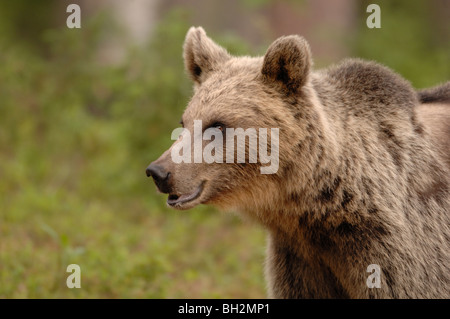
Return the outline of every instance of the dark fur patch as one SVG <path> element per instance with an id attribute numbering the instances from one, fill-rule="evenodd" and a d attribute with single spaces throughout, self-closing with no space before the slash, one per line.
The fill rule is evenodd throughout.
<path id="1" fill-rule="evenodd" d="M 332 185 L 330 185 L 324 188 L 321 192 L 319 198 L 319 200 L 325 203 L 333 201 L 336 195 L 337 190 L 341 183 L 341 179 L 342 178 L 338 177 L 333 181 Z"/>
<path id="2" fill-rule="evenodd" d="M 326 271 L 327 270 L 324 274 L 325 278 L 328 278 L 327 282 L 332 283 L 333 283 L 330 288 L 333 292 L 333 295 L 338 297 L 336 298 L 348 299 L 350 298 L 348 294 L 338 280 L 329 267 L 326 267 Z"/>
<path id="3" fill-rule="evenodd" d="M 425 89 L 418 91 L 418 97 L 421 103 L 446 103 L 450 102 L 450 82 L 448 82 L 444 84 L 436 87 Z"/>
<path id="4" fill-rule="evenodd" d="M 301 142 L 297 143 L 296 148 L 299 152 L 303 152 L 305 147 L 305 142 L 303 141 L 299 141 Z"/>
<path id="5" fill-rule="evenodd" d="M 309 231 L 311 243 L 314 245 L 318 248 L 324 251 L 328 251 L 334 248 L 335 244 L 328 234 L 321 229 L 317 228 L 314 228 Z"/>
<path id="6" fill-rule="evenodd" d="M 447 183 L 442 179 L 438 177 L 436 177 L 436 178 L 432 185 L 429 186 L 426 190 L 418 192 L 419 199 L 422 201 L 429 201 L 430 199 L 434 199 L 439 205 L 443 205 L 445 200 L 448 188 L 449 187 Z"/>
<path id="7" fill-rule="evenodd" d="M 423 135 L 424 131 L 423 125 L 417 121 L 417 119 L 414 113 L 411 116 L 411 124 L 412 122 L 414 132 L 418 134 L 419 135 Z"/>
<path id="8" fill-rule="evenodd" d="M 341 205 L 343 209 L 346 209 L 347 205 L 353 200 L 354 196 L 354 195 L 350 193 L 346 190 L 343 191 L 343 196 L 342 200 Z"/>
<path id="9" fill-rule="evenodd" d="M 252 105 L 251 108 L 255 114 L 259 117 L 263 117 L 264 115 L 264 114 L 260 108 L 254 105 Z"/>
<path id="10" fill-rule="evenodd" d="M 336 228 L 336 233 L 340 236 L 348 236 L 350 237 L 354 235 L 356 231 L 356 226 L 344 221 Z"/>
<path id="11" fill-rule="evenodd" d="M 292 176 L 296 176 L 296 164 L 291 161 L 287 160 L 284 162 L 280 162 L 280 165 L 279 170 L 280 174 L 269 174 L 269 177 L 273 177 L 278 178 L 283 182 L 292 178 Z"/>
<path id="12" fill-rule="evenodd" d="M 300 112 L 295 112 L 294 115 L 293 115 L 296 120 L 300 120 L 302 117 L 302 113 Z"/>
<path id="13" fill-rule="evenodd" d="M 299 203 L 301 199 L 300 195 L 298 193 L 294 192 L 293 192 L 288 195 L 288 200 L 292 202 Z"/>
<path id="14" fill-rule="evenodd" d="M 399 168 L 402 168 L 402 158 L 401 154 L 402 148 L 401 142 L 396 138 L 393 127 L 386 123 L 380 123 L 381 134 L 380 139 L 384 141 L 387 150 L 393 160 L 394 164 Z"/>
<path id="15" fill-rule="evenodd" d="M 380 104 L 385 106 L 394 104 L 398 107 L 409 108 L 412 104 L 416 102 L 408 83 L 393 73 L 387 68 L 373 63 L 369 63 L 358 60 L 348 60 L 343 62 L 340 66 L 334 68 L 328 73 L 331 79 L 335 80 L 338 88 L 351 93 L 351 97 L 353 101 L 363 101 L 368 102 L 366 105 Z M 365 112 L 361 109 L 361 115 Z"/>
<path id="16" fill-rule="evenodd" d="M 277 124 L 277 126 L 282 127 L 283 127 L 282 124 L 283 122 L 276 116 L 271 117 L 273 118 L 273 119 Z"/>
<path id="17" fill-rule="evenodd" d="M 392 157 L 393 160 L 395 165 L 400 168 L 402 167 L 402 158 L 400 154 L 395 147 L 390 146 L 389 148 L 388 146 L 388 151 Z"/>
<path id="18" fill-rule="evenodd" d="M 379 239 L 379 240 L 383 237 L 384 237 L 389 234 L 389 232 L 384 226 L 380 224 L 373 227 L 372 230 L 373 237 Z"/>
<path id="19" fill-rule="evenodd" d="M 285 61 L 283 57 L 280 57 L 278 60 L 278 68 L 276 76 L 276 80 L 288 85 L 290 84 L 289 72 L 287 70 L 285 65 Z M 291 89 L 290 86 L 289 89 Z"/>
<path id="20" fill-rule="evenodd" d="M 195 65 L 192 71 L 193 71 L 193 72 L 196 77 L 200 77 L 200 76 L 202 73 L 202 69 L 197 65 Z"/>
<path id="21" fill-rule="evenodd" d="M 392 139 L 396 137 L 395 136 L 393 132 L 393 128 L 389 125 L 384 123 L 381 126 L 381 130 L 385 135 L 388 139 Z"/>
<path id="22" fill-rule="evenodd" d="M 398 297 L 393 288 L 395 286 L 395 282 L 394 277 L 391 273 L 391 272 L 390 268 L 383 269 L 382 267 L 381 272 L 381 276 L 383 276 L 384 275 L 387 288 L 391 291 L 391 296 L 392 298 L 396 298 Z"/>

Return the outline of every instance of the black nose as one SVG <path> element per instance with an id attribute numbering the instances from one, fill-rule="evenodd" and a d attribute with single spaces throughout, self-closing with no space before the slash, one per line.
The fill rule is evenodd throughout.
<path id="1" fill-rule="evenodd" d="M 168 181 L 170 176 L 170 172 L 169 172 L 162 167 L 162 166 L 154 164 L 150 164 L 146 169 L 146 173 L 147 177 L 148 177 L 152 176 L 156 185 L 162 193 L 169 193 L 169 185 Z"/>

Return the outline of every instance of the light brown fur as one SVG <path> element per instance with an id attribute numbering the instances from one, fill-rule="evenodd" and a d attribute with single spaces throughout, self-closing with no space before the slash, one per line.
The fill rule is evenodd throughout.
<path id="1" fill-rule="evenodd" d="M 448 115 L 448 108 L 433 105 L 433 115 L 428 116 L 426 105 L 420 105 L 417 95 L 408 82 L 387 68 L 373 62 L 351 59 L 322 71 L 313 71 L 311 55 L 307 42 L 299 36 L 282 37 L 271 45 L 264 57 L 233 57 L 207 37 L 202 28 L 191 28 L 186 37 L 184 56 L 187 70 L 196 85 L 194 95 L 183 115 L 184 126 L 191 130 L 195 119 L 202 119 L 205 128 L 218 122 L 227 127 L 280 128 L 279 171 L 272 175 L 262 175 L 259 171 L 260 163 L 254 164 L 173 164 L 170 159 L 170 149 L 154 162 L 171 174 L 167 181 L 168 193 L 180 196 L 202 186 L 202 193 L 194 200 L 174 208 L 187 209 L 201 203 L 237 210 L 262 224 L 268 231 L 266 270 L 270 296 L 276 298 L 450 298 L 450 174 L 443 158 L 449 152 L 443 150 L 448 141 L 443 135 L 449 128 L 445 121 L 430 129 L 440 111 Z M 381 288 L 367 288 L 367 266 L 377 263 L 381 268 Z"/>
<path id="2" fill-rule="evenodd" d="M 416 108 L 418 118 L 423 124 L 425 128 L 429 130 L 429 133 L 438 148 L 442 150 L 441 154 L 450 169 L 450 102 L 446 104 L 442 103 L 427 103 L 418 105 Z"/>

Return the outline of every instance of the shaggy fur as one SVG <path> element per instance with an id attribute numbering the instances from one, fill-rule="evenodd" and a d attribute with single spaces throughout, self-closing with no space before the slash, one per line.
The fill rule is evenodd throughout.
<path id="1" fill-rule="evenodd" d="M 421 104 L 416 107 L 416 111 L 419 119 L 429 130 L 433 140 L 442 151 L 441 154 L 445 160 L 448 167 L 450 168 L 450 90 L 450 81 L 444 84 L 433 88 L 420 90 L 418 94 L 419 99 L 422 104 Z"/>
<path id="2" fill-rule="evenodd" d="M 266 270 L 270 298 L 450 298 L 450 292 L 450 174 L 443 157 L 449 150 L 444 148 L 448 140 L 439 133 L 433 136 L 429 127 L 432 123 L 423 119 L 427 113 L 426 106 L 419 103 L 418 96 L 409 83 L 389 69 L 376 63 L 351 59 L 321 71 L 312 71 L 311 53 L 307 42 L 299 36 L 281 37 L 271 45 L 264 57 L 233 57 L 207 37 L 202 28 L 190 28 L 183 48 L 186 68 L 195 83 L 195 92 L 183 116 L 184 127 L 192 130 L 194 120 L 201 119 L 205 128 L 218 122 L 224 127 L 280 128 L 279 171 L 272 175 L 259 174 L 259 164 L 173 164 L 170 159 L 170 149 L 153 163 L 171 173 L 167 175 L 168 194 L 179 196 L 201 189 L 199 197 L 174 208 L 187 209 L 202 203 L 240 211 L 243 215 L 257 221 L 268 230 Z M 369 274 L 366 270 L 371 263 L 381 267 L 381 288 L 367 288 L 366 281 Z M 420 92 L 422 102 L 435 101 L 441 103 L 449 85 L 440 90 Z M 448 132 L 448 124 L 443 123 L 439 132 Z M 441 112 L 449 115 L 448 107 Z"/>
<path id="3" fill-rule="evenodd" d="M 450 82 L 448 82 L 444 84 L 433 88 L 420 90 L 418 93 L 419 99 L 422 103 L 450 103 Z"/>

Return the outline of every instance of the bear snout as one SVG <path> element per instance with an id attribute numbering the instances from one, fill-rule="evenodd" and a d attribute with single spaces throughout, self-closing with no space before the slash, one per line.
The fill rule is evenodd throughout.
<path id="1" fill-rule="evenodd" d="M 152 163 L 146 168 L 146 173 L 147 177 L 152 177 L 155 183 L 159 190 L 163 193 L 170 193 L 170 189 L 169 180 L 171 173 L 162 166 Z"/>

